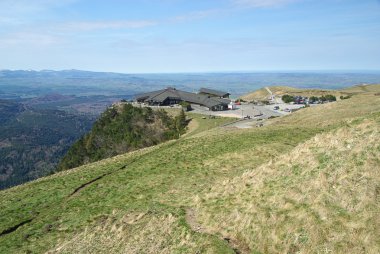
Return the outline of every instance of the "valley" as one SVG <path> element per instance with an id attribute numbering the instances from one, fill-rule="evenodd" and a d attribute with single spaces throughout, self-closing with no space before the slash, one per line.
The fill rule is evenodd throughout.
<path id="1" fill-rule="evenodd" d="M 2 189 L 16 185 L 45 176 L 54 172 L 59 161 L 73 143 L 90 129 L 96 117 L 92 115 L 83 115 L 73 114 L 63 111 L 51 109 L 37 109 L 29 107 L 23 104 L 6 100 L 0 100 L 0 117 L 1 121 L 0 130 L 0 189 Z"/>

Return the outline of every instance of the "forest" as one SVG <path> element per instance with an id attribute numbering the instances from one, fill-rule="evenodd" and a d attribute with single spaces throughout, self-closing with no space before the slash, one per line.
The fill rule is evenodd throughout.
<path id="1" fill-rule="evenodd" d="M 133 107 L 131 104 L 125 103 L 121 105 L 109 107 L 100 117 L 95 123 L 91 131 L 79 139 L 69 150 L 59 164 L 57 170 L 59 171 L 72 168 L 89 163 L 142 148 L 155 145 L 167 140 L 178 138 L 184 133 L 187 125 L 186 116 L 182 110 L 177 116 L 170 116 L 165 110 L 153 110 L 148 107 L 143 108 Z"/>
<path id="2" fill-rule="evenodd" d="M 23 183 L 52 173 L 55 169 L 59 161 L 73 143 L 91 128 L 92 124 L 95 120 L 95 116 L 83 114 L 72 114 L 61 110 L 41 109 L 31 108 L 19 103 L 7 100 L 0 100 L 0 189 L 2 189 Z"/>

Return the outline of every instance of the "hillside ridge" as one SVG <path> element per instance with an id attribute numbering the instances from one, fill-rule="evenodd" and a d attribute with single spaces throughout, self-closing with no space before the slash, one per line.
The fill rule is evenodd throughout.
<path id="1" fill-rule="evenodd" d="M 379 209 L 376 192 L 379 181 L 376 169 L 380 168 L 379 126 L 380 122 L 380 97 L 373 94 L 358 94 L 349 99 L 304 109 L 283 117 L 272 119 L 266 127 L 247 129 L 234 129 L 215 126 L 214 121 L 222 126 L 222 119 L 205 119 L 193 113 L 193 128 L 192 132 L 179 139 L 85 165 L 0 192 L 0 233 L 31 219 L 11 232 L 0 236 L 0 252 L 75 253 L 239 253 L 297 252 L 312 253 L 326 249 L 333 252 L 345 252 L 349 249 L 358 250 L 363 246 L 366 253 L 376 253 L 380 245 L 376 236 L 376 213 Z M 195 223 L 203 230 L 198 230 L 190 223 Z"/>
<path id="2" fill-rule="evenodd" d="M 72 145 L 60 162 L 56 171 L 65 170 L 82 165 L 145 147 L 155 145 L 168 140 L 177 138 L 184 133 L 187 125 L 186 117 L 183 111 L 178 112 L 175 116 L 170 116 L 165 110 L 153 110 L 148 107 L 143 108 L 135 107 L 128 103 L 116 104 L 108 108 L 93 125 L 92 129 Z"/>
<path id="3" fill-rule="evenodd" d="M 299 88 L 288 86 L 268 86 L 273 95 L 281 97 L 281 96 L 286 94 L 294 96 L 304 96 L 308 97 L 313 96 L 323 96 L 329 94 L 336 96 L 339 99 L 340 96 L 351 96 L 356 94 L 369 93 L 377 93 L 380 89 L 380 84 L 372 84 L 370 85 L 362 84 L 338 90 L 330 89 L 305 88 Z M 255 91 L 246 94 L 239 97 L 240 98 L 247 101 L 262 100 L 267 100 L 270 95 L 269 91 L 265 88 L 262 88 Z"/>

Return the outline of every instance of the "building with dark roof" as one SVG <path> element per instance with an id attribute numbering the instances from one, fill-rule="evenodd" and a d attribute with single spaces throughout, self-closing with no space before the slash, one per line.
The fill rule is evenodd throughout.
<path id="1" fill-rule="evenodd" d="M 188 103 L 200 105 L 206 107 L 210 110 L 215 111 L 224 110 L 228 109 L 228 105 L 231 100 L 222 98 L 209 96 L 204 94 L 197 94 L 179 90 L 170 87 L 165 89 L 150 92 L 142 94 L 135 96 L 135 101 L 146 103 L 153 106 L 165 106 L 170 105 L 177 104 L 183 101 Z"/>
<path id="2" fill-rule="evenodd" d="M 213 97 L 225 98 L 229 98 L 230 93 L 216 90 L 206 88 L 202 88 L 199 90 L 199 94 L 202 94 Z"/>

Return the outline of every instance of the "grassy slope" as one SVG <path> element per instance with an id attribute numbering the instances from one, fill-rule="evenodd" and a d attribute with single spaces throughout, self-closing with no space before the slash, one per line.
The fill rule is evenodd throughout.
<path id="1" fill-rule="evenodd" d="M 344 230 L 351 222 L 350 217 L 341 220 L 340 214 L 351 216 L 352 210 L 342 209 L 340 202 L 326 222 L 338 226 L 330 227 L 325 224 L 317 224 L 318 220 L 308 219 L 303 231 L 297 231 L 304 220 L 297 220 L 289 239 L 281 240 L 281 233 L 286 232 L 288 223 L 282 224 L 271 221 L 272 215 L 271 209 L 289 209 L 288 219 L 298 215 L 307 218 L 314 216 L 314 208 L 308 202 L 318 195 L 318 188 L 312 189 L 318 179 L 307 174 L 315 169 L 303 170 L 303 166 L 310 166 L 306 156 L 294 170 L 292 161 L 285 165 L 283 175 L 276 166 L 258 176 L 264 176 L 256 181 L 268 183 L 261 189 L 257 187 L 251 189 L 246 176 L 262 168 L 268 168 L 267 161 L 273 161 L 273 165 L 280 165 L 284 154 L 292 155 L 302 148 L 301 144 L 318 134 L 326 140 L 336 134 L 319 134 L 334 131 L 340 128 L 352 129 L 361 124 L 357 120 L 347 125 L 347 121 L 358 117 L 371 118 L 370 130 L 375 142 L 379 134 L 373 126 L 378 126 L 378 116 L 368 114 L 380 111 L 380 96 L 365 95 L 342 101 L 306 109 L 280 119 L 276 119 L 268 127 L 246 130 L 230 130 L 215 128 L 208 131 L 196 132 L 181 139 L 80 167 L 0 192 L 0 232 L 28 220 L 33 220 L 11 233 L 0 236 L 0 252 L 24 252 L 28 250 L 35 252 L 85 252 L 186 253 L 233 253 L 233 248 L 219 236 L 228 236 L 237 240 L 242 250 L 247 249 L 265 252 L 289 250 L 290 242 L 299 234 L 297 239 L 308 239 L 305 246 L 321 247 L 309 232 L 322 234 Z M 370 213 L 379 203 L 374 200 L 355 214 L 352 218 L 362 218 L 368 221 L 352 220 L 362 232 L 370 234 L 372 229 L 363 230 L 366 224 L 374 221 Z M 194 231 L 186 221 L 186 207 L 197 207 L 204 231 Z M 349 181 L 345 191 L 335 193 L 323 188 L 321 195 L 340 194 L 339 199 L 347 201 L 349 191 L 366 187 L 369 181 Z M 316 148 L 327 153 L 327 163 L 323 158 L 312 163 L 332 164 L 342 162 L 331 155 L 328 146 Z M 258 216 L 259 226 L 249 216 L 255 206 L 268 212 Z M 361 146 L 378 158 L 380 152 L 372 147 L 373 143 L 362 142 Z M 344 178 L 344 170 L 325 175 L 326 181 L 332 181 L 338 177 Z M 347 242 L 340 242 L 339 237 L 330 239 L 328 247 L 347 246 Z M 368 240 L 359 242 L 374 251 L 379 242 Z M 228 193 L 231 188 L 220 187 L 230 181 L 240 187 Z M 72 196 L 75 189 L 105 174 L 105 176 L 81 189 Z M 246 216 L 234 217 L 234 211 L 241 208 Z M 365 172 L 371 175 L 365 163 L 356 173 Z M 269 244 L 275 238 L 275 249 L 266 249 Z M 206 120 L 210 129 L 213 119 L 196 119 L 196 121 Z M 266 230 L 259 236 L 254 233 L 261 227 Z M 287 196 L 291 190 L 288 205 L 282 198 Z M 378 180 L 374 177 L 370 186 L 378 185 Z M 374 167 L 379 166 L 378 160 L 370 160 Z M 291 250 L 303 249 L 297 244 Z M 312 146 L 314 141 L 308 141 L 305 146 Z M 349 163 L 353 161 L 350 154 L 342 153 L 349 157 Z M 357 135 L 363 139 L 364 135 L 360 130 Z M 324 205 L 321 197 L 318 207 Z M 237 184 L 239 177 L 245 181 Z M 256 193 L 264 195 L 260 200 Z M 356 231 L 349 231 L 356 237 Z M 287 187 L 289 182 L 294 189 Z"/>
<path id="2" fill-rule="evenodd" d="M 347 88 L 340 90 L 345 93 L 354 95 L 357 94 L 379 94 L 380 92 L 380 84 L 374 84 L 370 85 L 359 85 Z"/>
<path id="3" fill-rule="evenodd" d="M 217 232 L 236 241 L 239 245 L 256 253 L 380 253 L 379 191 L 380 185 L 380 113 L 368 118 L 360 118 L 336 130 L 318 135 L 303 144 L 298 145 L 295 149 L 260 167 L 249 169 L 243 174 L 233 179 L 216 184 L 208 194 L 198 198 L 198 218 L 211 234 Z"/>
<path id="4" fill-rule="evenodd" d="M 295 96 L 308 96 L 306 97 L 315 96 L 320 96 L 324 95 L 331 94 L 335 96 L 339 99 L 340 95 L 344 96 L 371 92 L 373 93 L 380 92 L 380 85 L 359 85 L 340 90 L 332 90 L 310 89 L 303 89 L 291 87 L 283 86 L 271 86 L 270 89 L 272 93 L 278 96 L 281 96 L 285 94 L 289 94 Z M 265 88 L 260 89 L 255 91 L 251 93 L 241 96 L 241 98 L 247 101 L 258 100 L 264 100 L 268 99 L 269 94 Z"/>

